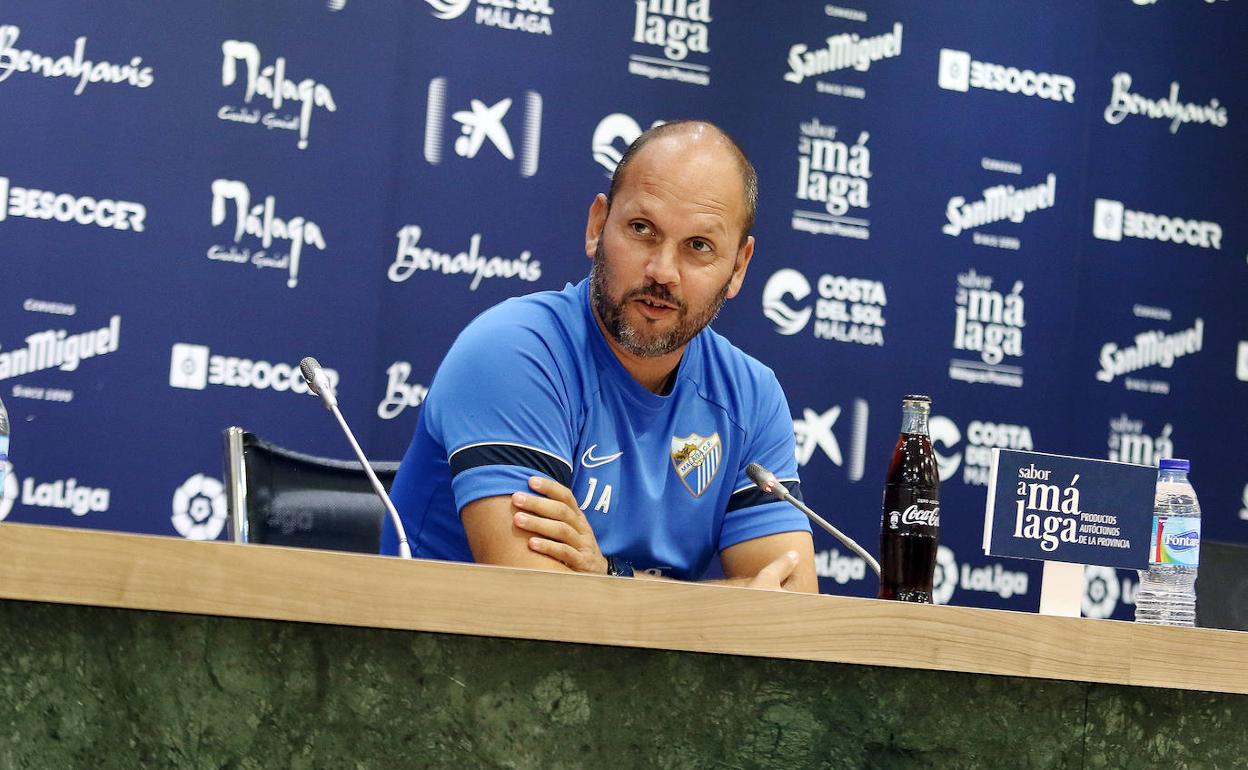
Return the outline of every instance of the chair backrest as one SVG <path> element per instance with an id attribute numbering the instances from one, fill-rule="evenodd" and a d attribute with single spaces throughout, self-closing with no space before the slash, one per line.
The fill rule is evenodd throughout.
<path id="1" fill-rule="evenodd" d="M 225 457 L 228 505 L 234 540 L 244 542 L 370 553 L 378 553 L 382 518 L 386 512 L 359 462 L 334 460 L 296 452 L 274 445 L 236 426 L 225 430 Z M 373 462 L 371 466 L 387 490 L 391 485 L 399 464 Z"/>
<path id="2" fill-rule="evenodd" d="M 1196 585 L 1197 593 L 1197 625 L 1201 627 L 1248 631 L 1248 545 L 1208 540 L 1200 542 L 1200 562 Z"/>

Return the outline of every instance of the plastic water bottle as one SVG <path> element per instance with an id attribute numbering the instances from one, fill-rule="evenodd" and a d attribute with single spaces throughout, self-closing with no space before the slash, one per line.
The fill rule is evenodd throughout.
<path id="1" fill-rule="evenodd" d="M 1196 494 L 1187 477 L 1191 464 L 1185 459 L 1162 459 L 1155 496 L 1149 570 L 1140 572 L 1140 584 L 1136 601 L 1135 622 L 1176 626 L 1193 626 L 1195 618 L 1195 588 L 1199 559 L 1201 513 Z"/>

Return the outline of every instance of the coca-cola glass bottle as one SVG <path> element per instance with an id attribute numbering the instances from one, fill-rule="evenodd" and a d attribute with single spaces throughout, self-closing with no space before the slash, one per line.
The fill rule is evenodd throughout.
<path id="1" fill-rule="evenodd" d="M 927 426 L 932 400 L 925 395 L 910 395 L 903 398 L 901 431 L 891 458 L 883 496 L 881 535 L 881 569 L 879 598 L 921 603 L 932 603 L 932 589 L 939 537 L 940 512 L 939 503 L 939 476 Z"/>

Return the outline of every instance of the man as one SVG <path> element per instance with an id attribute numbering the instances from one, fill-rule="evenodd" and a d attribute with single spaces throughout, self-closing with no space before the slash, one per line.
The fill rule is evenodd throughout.
<path id="1" fill-rule="evenodd" d="M 730 584 L 815 592 L 817 588 L 810 527 L 801 513 L 756 489 L 744 473 L 749 462 L 761 462 L 798 492 L 792 426 L 786 400 L 773 373 L 707 328 L 725 301 L 738 293 L 754 250 L 753 226 L 757 185 L 755 171 L 733 140 L 709 122 L 680 121 L 651 129 L 630 146 L 614 174 L 609 196 L 597 195 L 589 210 L 584 249 L 593 262 L 590 278 L 577 285 L 508 300 L 477 317 L 456 340 L 430 386 L 413 440 L 394 483 L 393 497 L 417 556 L 577 572 L 699 579 L 716 553 Z M 396 536 L 387 521 L 382 551 L 396 552 Z"/>

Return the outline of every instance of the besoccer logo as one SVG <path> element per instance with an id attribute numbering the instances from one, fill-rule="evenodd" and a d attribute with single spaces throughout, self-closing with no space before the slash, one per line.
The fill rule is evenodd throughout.
<path id="1" fill-rule="evenodd" d="M 224 486 L 221 481 L 203 474 L 195 474 L 184 482 L 173 494 L 171 523 L 179 534 L 188 540 L 215 540 L 223 529 L 228 516 Z"/>
<path id="2" fill-rule="evenodd" d="M 0 522 L 6 519 L 19 495 L 19 483 L 13 472 L 13 465 L 7 461 L 0 461 L 0 472 L 3 476 L 2 493 L 0 497 Z"/>
<path id="3" fill-rule="evenodd" d="M 965 92 L 969 91 L 969 79 L 971 60 L 969 52 L 941 48 L 938 75 L 938 86 L 944 89 Z"/>
<path id="4" fill-rule="evenodd" d="M 209 363 L 209 350 L 207 346 L 183 343 L 175 343 L 172 347 L 169 384 L 173 387 L 202 390 L 206 388 Z"/>
<path id="5" fill-rule="evenodd" d="M 813 311 L 810 306 L 796 311 L 783 300 L 786 295 L 800 302 L 810 295 L 812 288 L 805 276 L 796 270 L 785 268 L 773 274 L 764 287 L 762 300 L 764 315 L 776 325 L 776 331 L 783 335 L 790 336 L 798 333 L 806 327 Z"/>
<path id="6" fill-rule="evenodd" d="M 1096 238 L 1106 240 L 1121 241 L 1123 236 L 1123 228 L 1124 206 L 1122 202 L 1099 198 L 1095 200 L 1094 210 L 1093 233 Z"/>
<path id="7" fill-rule="evenodd" d="M 958 583 L 958 567 L 954 552 L 946 546 L 940 545 L 937 552 L 937 562 L 934 576 L 932 597 L 935 604 L 944 605 L 950 602 Z"/>

